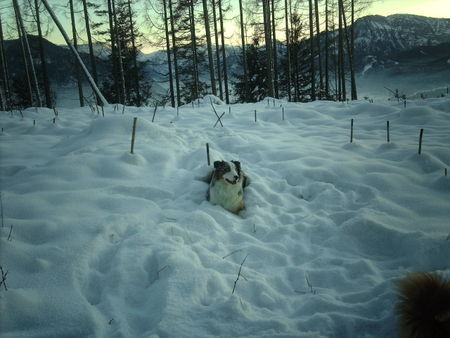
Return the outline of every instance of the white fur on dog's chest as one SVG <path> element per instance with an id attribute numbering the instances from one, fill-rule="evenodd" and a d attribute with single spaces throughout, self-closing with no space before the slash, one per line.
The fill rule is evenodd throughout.
<path id="1" fill-rule="evenodd" d="M 243 197 L 242 190 L 242 186 L 241 181 L 233 185 L 228 183 L 223 180 L 218 180 L 210 190 L 210 194 L 209 198 L 211 203 L 223 206 L 226 209 L 234 212 L 240 208 L 242 201 Z"/>

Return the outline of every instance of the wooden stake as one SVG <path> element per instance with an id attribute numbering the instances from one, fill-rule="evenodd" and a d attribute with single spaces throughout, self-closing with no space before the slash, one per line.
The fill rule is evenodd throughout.
<path id="1" fill-rule="evenodd" d="M 37 125 L 36 124 L 36 120 L 33 120 L 33 126 Z"/>
<path id="2" fill-rule="evenodd" d="M 210 166 L 210 154 L 209 147 L 209 143 L 206 143 L 207 159 L 208 166 Z"/>
<path id="3" fill-rule="evenodd" d="M 387 141 L 389 144 L 390 140 L 390 121 L 387 121 L 386 128 L 387 126 Z"/>
<path id="4" fill-rule="evenodd" d="M 254 117 L 256 123 L 257 121 L 257 112 L 255 109 L 254 113 Z"/>
<path id="5" fill-rule="evenodd" d="M 284 122 L 285 118 L 285 114 L 284 107 L 282 107 L 282 119 Z"/>
<path id="6" fill-rule="evenodd" d="M 134 150 L 135 136 L 136 129 L 137 117 L 134 117 L 133 120 L 132 136 L 131 145 L 131 149 L 130 153 L 133 154 L 134 154 Z"/>
<path id="7" fill-rule="evenodd" d="M 444 176 L 447 177 L 447 168 L 445 168 L 444 171 Z"/>
<path id="8" fill-rule="evenodd" d="M 418 154 L 420 155 L 421 154 L 422 146 L 422 142 L 424 129 L 422 128 L 421 130 L 420 128 L 419 144 Z"/>
<path id="9" fill-rule="evenodd" d="M 158 105 L 156 103 L 155 108 L 153 113 L 152 122 L 154 122 L 155 117 Z"/>
<path id="10" fill-rule="evenodd" d="M 350 139 L 350 143 L 354 142 L 353 141 L 353 133 L 354 119 L 351 119 L 351 130 Z"/>

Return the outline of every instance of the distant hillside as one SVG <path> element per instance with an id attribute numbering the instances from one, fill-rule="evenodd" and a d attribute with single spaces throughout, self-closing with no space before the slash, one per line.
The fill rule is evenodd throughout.
<path id="1" fill-rule="evenodd" d="M 374 87 L 383 88 L 388 85 L 402 87 L 414 86 L 448 86 L 450 77 L 450 19 L 427 18 L 422 16 L 397 14 L 385 17 L 381 16 L 368 16 L 358 19 L 355 23 L 355 61 L 358 78 L 358 86 L 363 90 L 372 91 Z M 74 83 L 73 62 L 73 56 L 66 46 L 58 46 L 44 39 L 45 48 L 48 59 L 50 77 L 53 82 L 59 84 Z M 140 54 L 141 60 L 150 60 L 147 68 L 148 76 L 154 80 L 153 89 L 156 94 L 165 93 L 168 87 L 167 80 L 168 67 L 165 52 L 160 51 L 149 54 Z M 5 42 L 6 55 L 11 76 L 22 76 L 24 71 L 20 45 L 17 40 L 10 40 Z M 230 78 L 234 74 L 241 72 L 240 61 L 240 47 L 226 46 L 226 52 Z M 99 76 L 107 70 L 106 58 L 109 52 L 108 48 L 102 45 L 96 45 L 95 49 Z M 30 43 L 35 60 L 39 63 L 37 44 L 37 37 L 30 35 Z M 80 46 L 80 54 L 89 68 L 88 50 L 86 46 Z M 280 61 L 285 55 L 285 44 L 280 42 L 278 53 Z M 208 82 L 207 69 L 204 64 L 200 67 L 204 82 Z"/>
<path id="2" fill-rule="evenodd" d="M 75 77 L 73 64 L 74 60 L 72 52 L 66 47 L 56 45 L 43 38 L 44 48 L 46 55 L 48 66 L 50 80 L 59 84 L 67 84 L 74 81 Z M 16 40 L 5 40 L 5 52 L 9 73 L 11 77 L 24 77 L 25 71 L 23 64 L 23 57 L 19 40 L 15 39 Z M 33 57 L 36 65 L 40 65 L 40 61 L 38 45 L 38 36 L 28 35 L 28 38 Z M 83 46 L 80 50 L 80 56 L 89 68 L 89 58 L 87 53 L 83 52 Z M 105 71 L 105 62 L 98 58 L 98 68 L 99 72 Z M 36 67 L 37 72 L 41 71 L 39 66 Z"/>

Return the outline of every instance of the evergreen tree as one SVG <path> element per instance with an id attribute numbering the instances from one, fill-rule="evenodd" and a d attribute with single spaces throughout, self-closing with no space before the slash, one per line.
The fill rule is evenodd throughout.
<path id="1" fill-rule="evenodd" d="M 256 102 L 261 100 L 268 96 L 268 91 L 269 81 L 267 67 L 267 54 L 265 48 L 259 47 L 259 38 L 255 38 L 252 44 L 246 46 L 245 60 L 247 61 L 246 69 L 247 73 L 245 74 L 233 74 L 236 79 L 234 83 L 234 94 L 237 98 L 237 102 Z M 239 61 L 243 67 L 242 59 Z"/>
<path id="2" fill-rule="evenodd" d="M 137 106 L 148 104 L 151 94 L 151 84 L 148 80 L 146 74 L 146 69 L 147 62 L 137 60 L 137 53 L 141 46 L 137 41 L 142 38 L 142 34 L 137 30 L 135 22 L 131 21 L 129 16 L 130 10 L 128 1 L 119 1 L 115 3 L 115 15 L 114 26 L 115 46 L 120 52 L 123 70 L 123 80 L 117 78 L 121 73 L 111 71 L 110 76 L 103 81 L 102 86 L 102 91 L 109 102 L 117 102 L 122 95 L 122 90 L 123 86 L 116 86 L 124 80 L 125 95 L 126 97 L 125 104 Z M 111 67 L 117 63 L 111 59 L 117 55 L 109 55 Z M 136 83 L 140 84 L 137 87 Z"/>

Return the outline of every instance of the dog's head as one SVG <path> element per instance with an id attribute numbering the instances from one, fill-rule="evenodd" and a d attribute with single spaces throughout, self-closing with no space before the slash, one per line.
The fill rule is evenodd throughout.
<path id="1" fill-rule="evenodd" d="M 240 180 L 241 172 L 240 162 L 236 161 L 216 161 L 214 162 L 215 174 L 218 179 L 224 179 L 227 183 L 235 185 Z"/>

